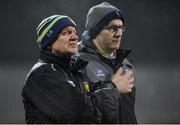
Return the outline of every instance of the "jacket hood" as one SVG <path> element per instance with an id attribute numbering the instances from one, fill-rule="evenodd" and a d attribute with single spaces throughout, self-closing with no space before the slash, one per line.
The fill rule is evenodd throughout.
<path id="1" fill-rule="evenodd" d="M 81 55 L 80 58 L 87 61 L 99 60 L 99 62 L 101 58 L 102 59 L 105 61 L 105 60 L 109 60 L 109 59 L 101 55 L 94 44 L 91 40 L 92 39 L 82 39 L 79 43 L 78 47 L 80 55 Z M 118 68 L 120 67 L 124 59 L 128 57 L 128 56 L 132 50 L 130 49 L 131 50 L 122 49 L 118 49 L 116 52 L 116 58 L 115 60 L 116 64 L 115 64 L 116 66 L 114 67 Z"/>
<path id="2" fill-rule="evenodd" d="M 53 63 L 59 65 L 67 67 L 70 67 L 71 59 L 71 55 L 65 53 L 63 54 L 55 54 L 45 50 L 41 50 L 40 53 L 40 59 L 44 61 L 45 62 L 49 63 Z"/>
<path id="3" fill-rule="evenodd" d="M 101 55 L 97 49 L 95 45 L 92 41 L 91 39 L 83 39 L 79 42 L 78 47 L 79 53 L 83 54 L 81 53 L 92 54 L 98 54 L 96 55 L 100 54 Z M 129 50 L 123 49 L 119 48 L 121 49 L 118 49 L 116 52 L 118 57 L 119 56 L 124 56 L 122 57 L 126 58 L 132 50 L 130 48 Z"/>

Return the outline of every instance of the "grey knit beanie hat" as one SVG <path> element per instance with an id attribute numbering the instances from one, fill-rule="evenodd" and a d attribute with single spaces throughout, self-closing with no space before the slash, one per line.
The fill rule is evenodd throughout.
<path id="1" fill-rule="evenodd" d="M 100 4 L 92 7 L 90 8 L 86 18 L 86 22 L 85 26 L 86 28 L 86 32 L 88 32 L 89 37 L 93 38 L 97 36 L 104 26 L 108 25 L 109 22 L 114 19 L 121 19 L 123 23 L 124 26 L 125 22 L 125 21 L 122 11 L 117 8 L 106 2 L 104 2 Z"/>

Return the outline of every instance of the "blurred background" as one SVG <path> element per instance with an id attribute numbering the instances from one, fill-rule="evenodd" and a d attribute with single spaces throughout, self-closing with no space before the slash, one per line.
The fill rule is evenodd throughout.
<path id="1" fill-rule="evenodd" d="M 132 49 L 132 53 L 130 57 L 133 61 L 136 70 L 135 71 L 137 92 L 136 99 L 136 110 L 137 118 L 139 123 L 180 123 L 180 45 L 180 0 L 105 0 L 119 8 L 125 13 L 127 21 L 126 30 L 123 37 L 121 48 Z M 43 18 L 56 14 L 64 14 L 73 18 L 78 26 L 78 31 L 79 39 L 81 39 L 81 35 L 84 30 L 85 19 L 89 8 L 94 5 L 101 3 L 104 0 L 23 0 L 0 0 L 0 16 L 1 14 L 0 22 L 1 26 L 0 33 L 0 110 L 0 123 L 25 123 L 24 116 L 24 111 L 21 99 L 21 91 L 24 84 L 26 75 L 37 60 L 39 55 L 39 50 L 36 41 L 36 28 Z"/>

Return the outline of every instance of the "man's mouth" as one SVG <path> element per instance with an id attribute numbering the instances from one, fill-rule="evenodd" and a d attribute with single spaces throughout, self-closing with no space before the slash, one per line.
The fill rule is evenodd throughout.
<path id="1" fill-rule="evenodd" d="M 119 43 L 121 41 L 118 39 L 116 40 L 111 41 L 114 43 Z"/>
<path id="2" fill-rule="evenodd" d="M 77 43 L 73 42 L 68 44 L 70 45 L 69 46 L 74 48 L 75 47 L 77 46 Z"/>

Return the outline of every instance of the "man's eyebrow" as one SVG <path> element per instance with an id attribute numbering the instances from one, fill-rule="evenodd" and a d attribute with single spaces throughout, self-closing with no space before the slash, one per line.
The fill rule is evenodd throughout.
<path id="1" fill-rule="evenodd" d="M 122 26 L 124 25 L 119 25 L 111 24 L 107 26 L 110 27 L 117 27 Z"/>

